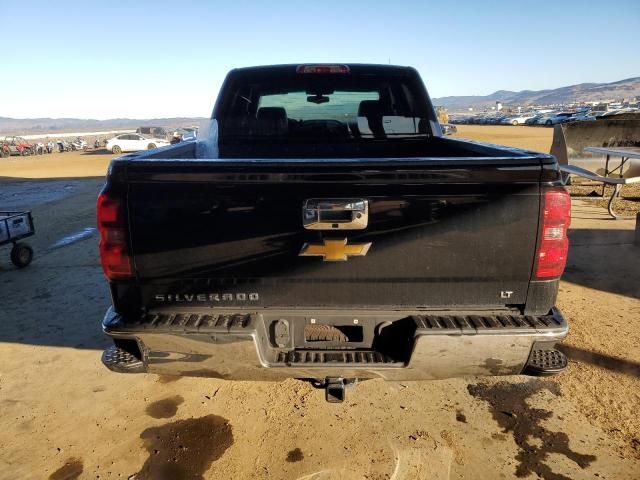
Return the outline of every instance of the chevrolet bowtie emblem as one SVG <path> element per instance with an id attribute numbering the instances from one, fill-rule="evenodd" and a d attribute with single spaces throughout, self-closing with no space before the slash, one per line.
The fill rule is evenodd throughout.
<path id="1" fill-rule="evenodd" d="M 370 248 L 371 243 L 352 244 L 348 245 L 348 238 L 342 239 L 324 239 L 322 244 L 304 244 L 298 256 L 322 256 L 324 261 L 347 261 L 349 256 L 365 256 Z"/>

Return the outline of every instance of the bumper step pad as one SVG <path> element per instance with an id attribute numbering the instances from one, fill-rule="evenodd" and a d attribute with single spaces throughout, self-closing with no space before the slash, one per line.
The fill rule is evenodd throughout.
<path id="1" fill-rule="evenodd" d="M 105 350 L 102 355 L 102 363 L 109 369 L 118 373 L 145 373 L 145 368 L 143 362 L 125 350 L 114 345 Z"/>
<path id="2" fill-rule="evenodd" d="M 540 332 L 566 329 L 566 322 L 558 310 L 552 309 L 553 314 L 536 316 L 508 315 L 455 315 L 447 316 L 425 315 L 414 315 L 413 317 L 418 327 L 419 333 L 425 334 L 462 333 L 460 334 L 493 333 L 497 332 L 504 333 L 511 333 Z"/>
<path id="3" fill-rule="evenodd" d="M 531 354 L 524 370 L 524 373 L 528 375 L 539 376 L 544 376 L 553 375 L 561 372 L 567 368 L 568 364 L 566 356 L 560 351 L 553 349 L 534 349 Z"/>
<path id="4" fill-rule="evenodd" d="M 118 316 L 114 316 L 112 322 L 103 325 L 123 333 L 154 332 L 162 333 L 166 332 L 185 333 L 240 333 L 255 329 L 255 318 L 250 314 L 208 314 L 182 313 L 148 313 L 133 321 L 125 322 Z"/>
<path id="5" fill-rule="evenodd" d="M 404 362 L 398 362 L 387 356 L 379 352 L 375 351 L 302 351 L 279 352 L 277 356 L 277 363 L 284 365 L 328 365 L 343 364 L 352 366 L 377 364 L 378 365 L 384 364 L 386 366 L 404 366 Z"/>

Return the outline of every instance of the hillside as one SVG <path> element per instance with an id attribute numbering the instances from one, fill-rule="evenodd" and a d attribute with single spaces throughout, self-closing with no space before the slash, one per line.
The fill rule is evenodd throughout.
<path id="1" fill-rule="evenodd" d="M 473 107 L 477 108 L 493 106 L 497 100 L 506 104 L 523 105 L 539 105 L 562 104 L 577 102 L 594 102 L 627 99 L 640 96 L 640 77 L 636 77 L 609 83 L 585 83 L 553 89 L 536 91 L 526 90 L 517 92 L 504 90 L 500 90 L 485 96 L 451 96 L 432 99 L 435 105 L 443 106 L 451 110 Z"/>
<path id="2" fill-rule="evenodd" d="M 206 119 L 197 117 L 193 118 L 185 117 L 154 119 L 129 119 L 123 118 L 103 120 L 68 118 L 49 118 L 19 119 L 0 117 L 0 134 L 7 135 L 17 134 L 22 135 L 31 135 L 41 133 L 56 133 L 72 131 L 83 132 L 128 129 L 134 129 L 140 126 L 150 126 L 171 127 L 197 125 L 201 125 Z"/>

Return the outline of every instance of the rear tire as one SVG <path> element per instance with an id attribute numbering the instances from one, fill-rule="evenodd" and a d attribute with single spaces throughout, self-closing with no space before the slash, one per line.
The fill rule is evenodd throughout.
<path id="1" fill-rule="evenodd" d="M 150 149 L 154 149 L 157 148 L 156 144 L 154 143 L 150 143 L 147 148 L 150 150 Z"/>
<path id="2" fill-rule="evenodd" d="M 551 126 L 553 122 L 551 120 L 547 120 L 545 123 L 545 125 L 550 126 Z"/>
<path id="3" fill-rule="evenodd" d="M 510 123 L 514 126 L 517 126 L 518 124 L 519 123 L 515 120 Z"/>
<path id="4" fill-rule="evenodd" d="M 122 151 L 120 147 L 116 145 L 112 147 L 112 153 L 114 154 L 118 154 L 122 153 Z"/>
<path id="5" fill-rule="evenodd" d="M 25 243 L 16 243 L 13 247 L 10 254 L 11 260 L 14 265 L 18 268 L 23 268 L 29 265 L 33 258 L 33 251 L 31 247 Z"/>

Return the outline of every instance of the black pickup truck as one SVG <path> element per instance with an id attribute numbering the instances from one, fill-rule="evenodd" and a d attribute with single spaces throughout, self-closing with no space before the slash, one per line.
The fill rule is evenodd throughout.
<path id="1" fill-rule="evenodd" d="M 443 137 L 429 96 L 417 72 L 413 68 L 382 65 L 333 65 L 319 64 L 244 68 L 231 71 L 221 88 L 208 130 L 197 140 L 113 159 L 97 208 L 102 265 L 110 286 L 113 304 L 103 320 L 103 329 L 115 344 L 103 353 L 103 363 L 112 370 L 234 379 L 276 380 L 290 377 L 308 379 L 326 388 L 328 400 L 340 401 L 346 385 L 357 379 L 419 380 L 472 375 L 553 374 L 566 367 L 566 358 L 553 346 L 567 335 L 568 324 L 554 305 L 567 254 L 570 205 L 555 158 L 545 154 Z"/>

